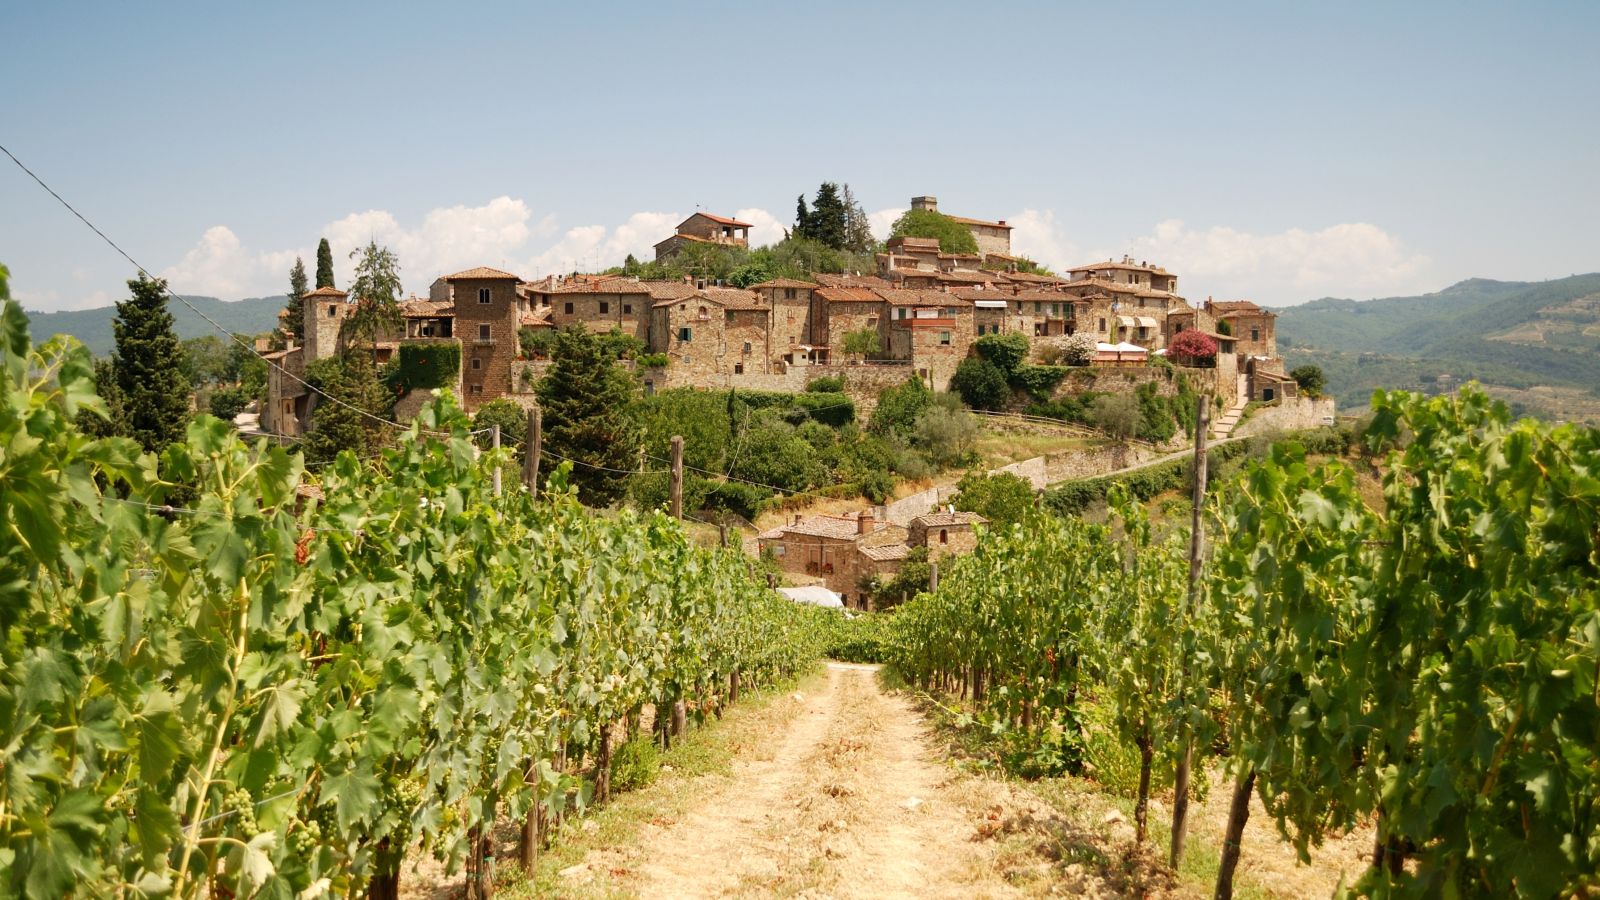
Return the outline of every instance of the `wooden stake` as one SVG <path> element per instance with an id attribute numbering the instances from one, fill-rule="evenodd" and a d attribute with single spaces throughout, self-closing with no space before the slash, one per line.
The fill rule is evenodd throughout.
<path id="1" fill-rule="evenodd" d="M 502 475 L 500 463 L 496 459 L 492 474 L 494 495 L 498 497 L 502 494 Z M 491 425 L 492 450 L 497 451 L 501 448 L 501 432 L 499 424 Z"/>
<path id="2" fill-rule="evenodd" d="M 539 459 L 541 451 L 542 433 L 541 410 L 536 407 L 528 412 L 527 421 L 527 430 L 528 442 L 522 470 L 523 482 L 529 492 L 536 495 L 539 470 Z"/>
<path id="3" fill-rule="evenodd" d="M 1214 896 L 1214 900 L 1231 900 L 1233 893 L 1233 880 L 1240 855 L 1243 832 L 1249 816 L 1249 804 L 1256 778 L 1256 772 L 1252 766 L 1236 783 L 1230 806 L 1230 812 L 1225 831 Z"/>
<path id="4" fill-rule="evenodd" d="M 1194 445 L 1189 589 L 1185 614 L 1189 614 L 1198 603 L 1203 553 L 1203 511 L 1207 473 L 1207 442 L 1210 404 L 1203 393 L 1197 399 L 1197 408 Z M 1176 766 L 1169 863 L 1175 870 L 1183 857 L 1193 751 L 1193 736 L 1186 733 L 1183 737 L 1182 751 Z M 1187 680 L 1189 667 L 1185 664 L 1183 676 Z"/>
<path id="5" fill-rule="evenodd" d="M 674 435 L 671 439 L 670 511 L 671 516 L 676 519 L 682 520 L 683 454 L 683 440 L 681 436 Z"/>

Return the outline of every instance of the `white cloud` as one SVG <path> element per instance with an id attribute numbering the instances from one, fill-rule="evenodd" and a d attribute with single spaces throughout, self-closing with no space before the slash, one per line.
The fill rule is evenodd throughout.
<path id="1" fill-rule="evenodd" d="M 320 233 L 328 238 L 335 252 L 335 269 L 341 284 L 348 284 L 352 277 L 354 262 L 347 255 L 372 239 L 394 251 L 400 260 L 402 281 L 410 291 L 422 293 L 437 276 L 483 264 L 515 271 L 530 238 L 547 236 L 555 231 L 553 215 L 532 224 L 532 212 L 523 200 L 502 196 L 476 208 L 460 205 L 428 211 L 418 228 L 404 229 L 391 213 L 379 209 L 349 215 L 324 227 Z"/>
<path id="2" fill-rule="evenodd" d="M 895 221 L 906 212 L 906 208 L 887 208 L 869 213 L 867 217 L 874 237 L 880 240 L 887 240 L 890 235 L 891 229 Z"/>
<path id="3" fill-rule="evenodd" d="M 557 243 L 531 257 L 527 272 L 516 273 L 526 278 L 537 278 L 554 272 L 593 271 L 621 264 L 629 253 L 642 261 L 654 260 L 653 246 L 673 233 L 673 229 L 683 218 L 676 213 L 662 212 L 636 212 L 622 224 L 610 229 L 602 225 L 586 225 L 569 229 Z"/>
<path id="4" fill-rule="evenodd" d="M 1079 246 L 1069 239 L 1057 221 L 1055 210 L 1037 210 L 1028 208 L 1008 219 L 1006 223 L 1012 226 L 1012 254 L 1027 257 L 1056 271 L 1063 271 L 1082 262 Z"/>
<path id="5" fill-rule="evenodd" d="M 765 246 L 783 240 L 787 230 L 784 224 L 768 211 L 758 208 L 747 208 L 736 211 L 733 217 L 752 225 L 749 235 L 749 243 L 751 247 Z"/>
<path id="6" fill-rule="evenodd" d="M 1384 296 L 1425 291 L 1431 282 L 1430 259 L 1407 248 L 1399 239 L 1370 223 L 1343 223 L 1312 231 L 1296 228 L 1269 234 L 1254 234 L 1223 226 L 1195 230 L 1174 219 L 1158 223 L 1150 234 L 1134 238 L 1125 251 L 1139 259 L 1157 263 L 1180 275 L 1180 291 L 1196 301 L 1208 295 L 1220 298 L 1250 298 L 1271 305 L 1291 304 L 1326 296 Z M 1116 252 L 1098 252 L 1095 258 L 1121 255 Z"/>
<path id="7" fill-rule="evenodd" d="M 255 253 L 245 250 L 236 234 L 228 226 L 217 225 L 207 229 L 197 244 L 176 264 L 159 272 L 175 292 L 215 296 L 235 300 L 250 293 L 271 293 L 271 290 L 257 291 L 256 286 L 265 285 L 271 273 L 276 272 L 285 280 L 295 254 L 291 251 Z"/>

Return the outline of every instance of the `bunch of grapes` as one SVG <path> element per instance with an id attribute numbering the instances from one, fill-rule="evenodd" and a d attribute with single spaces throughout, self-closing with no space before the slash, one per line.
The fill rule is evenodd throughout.
<path id="1" fill-rule="evenodd" d="M 256 816 L 255 803 L 250 792 L 242 788 L 236 787 L 224 796 L 222 805 L 223 811 L 228 817 L 228 823 L 233 829 L 247 837 L 255 837 L 260 831 Z"/>
<path id="2" fill-rule="evenodd" d="M 289 834 L 290 847 L 295 854 L 302 858 L 309 858 L 314 854 L 321 844 L 322 838 L 322 828 L 320 822 L 314 819 L 307 821 L 297 821 Z"/>

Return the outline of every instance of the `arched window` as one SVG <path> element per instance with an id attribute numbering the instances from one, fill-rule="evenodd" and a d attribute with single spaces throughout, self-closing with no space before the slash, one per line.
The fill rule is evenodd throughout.
<path id="1" fill-rule="evenodd" d="M 939 533 L 939 543 L 944 544 L 948 544 L 948 535 L 947 530 L 941 529 Z"/>

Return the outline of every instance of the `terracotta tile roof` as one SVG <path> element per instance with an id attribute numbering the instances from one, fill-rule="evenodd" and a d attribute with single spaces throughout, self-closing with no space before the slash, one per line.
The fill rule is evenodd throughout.
<path id="1" fill-rule="evenodd" d="M 526 327 L 543 328 L 554 327 L 553 324 L 546 316 L 539 313 L 530 312 L 521 314 L 519 318 L 519 327 Z"/>
<path id="2" fill-rule="evenodd" d="M 954 307 L 969 306 L 970 302 L 958 293 L 937 291 L 895 289 L 882 289 L 875 292 L 886 302 L 893 306 L 936 307 Z M 993 295 L 998 296 L 998 292 L 988 292 Z"/>
<path id="3" fill-rule="evenodd" d="M 1261 308 L 1255 302 L 1246 300 L 1236 301 L 1207 301 L 1209 309 L 1234 313 L 1243 313 L 1258 314 L 1262 312 Z"/>
<path id="4" fill-rule="evenodd" d="M 1009 280 L 1019 282 L 1042 284 L 1057 284 L 1064 283 L 1067 281 L 1056 276 L 1040 275 L 1031 273 L 1015 272 L 1003 272 L 1002 275 Z"/>
<path id="5" fill-rule="evenodd" d="M 861 554 L 875 561 L 890 561 L 907 559 L 910 549 L 906 544 L 897 543 L 875 547 L 864 547 L 858 548 Z"/>
<path id="6" fill-rule="evenodd" d="M 301 297 L 344 297 L 348 296 L 347 292 L 331 287 L 321 287 L 306 293 Z"/>
<path id="7" fill-rule="evenodd" d="M 440 318 L 453 317 L 455 313 L 454 303 L 443 301 L 435 301 L 413 297 L 399 303 L 402 316 L 408 318 Z"/>
<path id="8" fill-rule="evenodd" d="M 958 511 L 958 512 L 944 512 L 932 513 L 916 517 L 911 520 L 912 525 L 920 524 L 926 527 L 944 527 L 958 525 L 969 525 L 986 524 L 988 520 L 979 514 L 971 512 Z"/>
<path id="9" fill-rule="evenodd" d="M 1109 261 L 1080 266 L 1067 270 L 1074 273 L 1078 272 L 1111 269 L 1147 272 L 1164 275 L 1172 275 L 1162 267 L 1146 264 L 1138 264 L 1127 261 L 1119 262 L 1108 260 Z"/>
<path id="10" fill-rule="evenodd" d="M 997 278 L 994 273 L 983 272 L 961 271 L 938 272 L 937 279 L 942 282 L 949 283 L 957 283 L 980 284 L 1003 280 L 1003 278 Z"/>
<path id="11" fill-rule="evenodd" d="M 936 252 L 939 246 L 938 238 L 930 238 L 907 236 L 896 236 L 889 239 L 886 244 L 890 249 L 899 248 L 908 248 L 914 250 L 930 250 Z"/>
<path id="12" fill-rule="evenodd" d="M 864 287 L 825 287 L 817 291 L 817 296 L 830 303 L 853 302 L 864 302 L 869 303 L 882 302 L 882 297 L 874 290 Z"/>
<path id="13" fill-rule="evenodd" d="M 521 281 L 518 276 L 499 270 L 483 266 L 479 266 L 458 272 L 452 275 L 444 276 L 443 280 L 447 281 L 462 280 L 506 280 Z"/>
<path id="14" fill-rule="evenodd" d="M 778 278 L 757 284 L 752 286 L 752 289 L 785 288 L 808 289 L 814 289 L 818 287 L 818 283 L 796 279 Z"/>
<path id="15" fill-rule="evenodd" d="M 703 290 L 703 294 L 720 303 L 727 309 L 750 310 L 765 310 L 769 309 L 766 299 L 752 291 L 743 289 L 718 287 L 708 287 Z"/>
<path id="16" fill-rule="evenodd" d="M 649 282 L 638 282 L 645 287 L 648 294 L 655 300 L 675 300 L 693 296 L 698 290 L 693 284 L 682 281 L 647 281 Z"/>
<path id="17" fill-rule="evenodd" d="M 967 301 L 988 300 L 1063 303 L 1070 303 L 1079 298 L 1056 291 L 1023 289 L 1014 293 L 1008 290 L 959 290 L 951 293 Z"/>
<path id="18" fill-rule="evenodd" d="M 770 530 L 759 535 L 760 539 L 771 540 L 780 539 L 788 535 L 819 537 L 848 540 L 858 537 L 858 520 L 854 517 L 820 515 L 803 518 L 799 523 L 787 524 Z M 884 522 L 875 522 L 870 533 L 875 534 L 893 526 Z"/>
<path id="19" fill-rule="evenodd" d="M 912 268 L 894 268 L 887 272 L 889 280 L 898 279 L 902 280 L 911 279 L 937 280 L 941 273 L 935 270 L 927 270 Z"/>
<path id="20" fill-rule="evenodd" d="M 818 283 L 826 287 L 856 287 L 873 288 L 877 287 L 886 288 L 891 286 L 887 281 L 872 275 L 831 274 L 827 273 L 818 273 L 813 276 Z"/>
<path id="21" fill-rule="evenodd" d="M 674 292 L 652 304 L 656 308 L 672 306 L 689 301 L 707 302 L 720 306 L 726 307 L 730 298 L 725 295 L 728 289 L 712 288 L 702 290 L 694 289 L 691 284 L 689 293 L 681 294 Z M 734 290 L 730 293 L 740 294 L 745 292 Z M 712 295 L 710 291 L 718 291 L 718 295 Z"/>
<path id="22" fill-rule="evenodd" d="M 1071 280 L 1061 285 L 1063 290 L 1072 290 L 1082 288 L 1088 288 L 1108 292 L 1126 294 L 1137 294 L 1144 289 L 1134 285 L 1123 284 L 1096 278 L 1084 278 Z"/>
<path id="23" fill-rule="evenodd" d="M 675 233 L 652 246 L 659 247 L 674 241 L 686 241 L 711 244 L 722 244 L 725 242 L 689 234 Z"/>
<path id="24" fill-rule="evenodd" d="M 938 259 L 952 259 L 980 260 L 983 258 L 980 254 L 966 253 L 944 253 L 942 252 L 938 254 Z"/>
<path id="25" fill-rule="evenodd" d="M 960 224 L 982 226 L 1007 230 L 1011 230 L 1012 226 L 1007 225 L 1000 222 L 983 220 L 951 215 L 947 215 L 946 217 Z"/>
<path id="26" fill-rule="evenodd" d="M 649 286 L 652 282 L 642 282 L 635 278 L 622 276 L 615 276 L 600 280 L 569 281 L 552 289 L 536 291 L 552 295 L 563 294 L 636 294 L 641 295 L 653 293 Z"/>
<path id="27" fill-rule="evenodd" d="M 704 212 L 699 212 L 688 218 L 692 219 L 696 216 L 707 218 L 719 224 L 738 227 L 751 228 L 756 227 L 751 224 L 734 219 L 720 216 Z"/>

